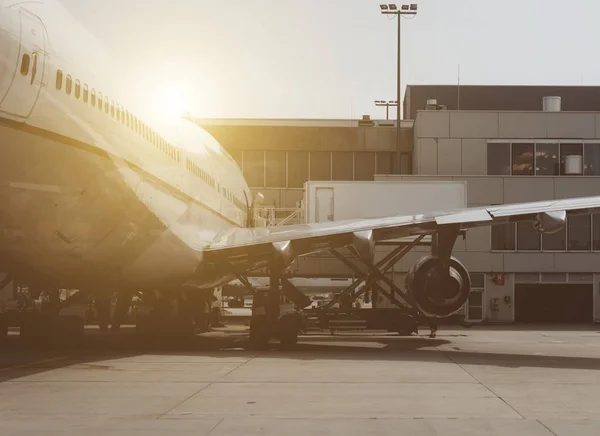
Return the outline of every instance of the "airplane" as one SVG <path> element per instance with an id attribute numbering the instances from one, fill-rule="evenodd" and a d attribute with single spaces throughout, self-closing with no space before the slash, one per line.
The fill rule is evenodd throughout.
<path id="1" fill-rule="evenodd" d="M 137 319 L 139 331 L 151 335 L 163 329 L 188 332 L 190 314 L 200 307 L 199 291 L 221 286 L 257 268 L 267 268 L 276 280 L 296 257 L 319 251 L 352 247 L 371 272 L 379 266 L 373 261 L 376 242 L 410 236 L 434 235 L 431 254 L 425 255 L 410 269 L 406 282 L 406 295 L 424 316 L 442 318 L 453 314 L 466 303 L 470 290 L 469 272 L 451 253 L 458 234 L 468 228 L 528 220 L 542 233 L 554 233 L 565 226 L 567 216 L 600 211 L 600 196 L 492 206 L 401 216 L 263 228 L 255 227 L 253 209 L 260 205 L 261 195 L 253 196 L 236 162 L 212 136 L 190 121 L 141 118 L 139 109 L 120 100 L 120 70 L 104 53 L 98 41 L 55 0 L 0 0 L 0 266 L 11 277 L 24 277 L 30 285 L 45 289 L 80 288 L 79 296 L 93 295 L 100 308 L 114 289 L 121 291 L 119 311 L 128 310 L 132 292 L 140 291 L 153 310 Z M 82 335 L 83 323 L 61 315 L 60 304 L 51 316 L 24 322 L 30 335 L 47 331 Z M 270 334 L 268 319 L 290 326 L 282 336 L 292 343 L 297 339 L 297 328 L 266 303 L 263 312 L 256 310 L 256 323 L 251 326 L 251 336 L 263 344 Z M 180 310 L 170 317 L 166 308 L 175 300 Z"/>

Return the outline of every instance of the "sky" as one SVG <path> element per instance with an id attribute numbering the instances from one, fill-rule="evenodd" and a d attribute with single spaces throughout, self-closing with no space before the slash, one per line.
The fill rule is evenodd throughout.
<path id="1" fill-rule="evenodd" d="M 59 0 L 125 67 L 123 75 L 152 106 L 171 105 L 190 112 L 192 116 L 210 118 L 319 118 L 354 119 L 368 113 L 374 118 L 385 118 L 385 108 L 375 107 L 374 100 L 396 100 L 397 44 L 397 21 L 381 14 L 378 1 L 361 0 Z M 466 85 L 600 85 L 600 58 L 598 54 L 600 2 L 591 0 L 420 0 L 416 17 L 402 20 L 401 74 L 403 93 L 406 84 L 456 84 L 460 65 L 460 83 Z"/>

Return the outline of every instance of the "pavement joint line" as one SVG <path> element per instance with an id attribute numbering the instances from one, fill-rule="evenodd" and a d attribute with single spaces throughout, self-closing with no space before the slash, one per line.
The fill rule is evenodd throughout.
<path id="1" fill-rule="evenodd" d="M 523 415 L 505 400 L 500 396 L 496 393 L 489 387 L 472 374 L 460 364 L 453 359 L 449 354 L 442 350 L 436 347 L 449 361 L 455 364 L 478 383 L 500 400 L 521 417 L 522 420 L 527 418 Z"/>
<path id="2" fill-rule="evenodd" d="M 538 419 L 535 420 L 554 436 L 559 436 L 556 433 L 551 430 L 548 426 Z"/>
<path id="3" fill-rule="evenodd" d="M 60 356 L 47 359 L 39 360 L 22 364 L 6 367 L 4 367 L 0 368 L 0 371 L 5 371 L 10 370 L 30 367 L 35 365 L 40 364 L 48 363 L 69 358 L 70 356 L 66 355 L 68 356 Z"/>
<path id="4" fill-rule="evenodd" d="M 205 436 L 209 436 L 225 419 L 225 417 L 222 417 L 206 434 Z"/>
<path id="5" fill-rule="evenodd" d="M 218 379 L 212 381 L 205 386 L 201 388 L 197 391 L 193 393 L 189 396 L 158 416 L 156 419 L 160 419 L 184 403 L 211 386 L 220 380 Z M 256 354 L 249 359 L 243 362 L 239 365 L 231 370 L 221 377 L 222 378 L 227 376 L 233 372 L 256 358 L 259 354 Z"/>

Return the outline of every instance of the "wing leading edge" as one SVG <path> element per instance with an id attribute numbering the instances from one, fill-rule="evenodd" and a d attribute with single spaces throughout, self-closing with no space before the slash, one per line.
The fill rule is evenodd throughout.
<path id="1" fill-rule="evenodd" d="M 261 228 L 235 228 L 221 233 L 206 251 L 206 260 L 228 261 L 232 263 L 244 263 L 257 264 L 277 253 L 284 260 L 300 255 L 322 250 L 360 244 L 367 240 L 374 242 L 425 234 L 433 234 L 447 226 L 460 226 L 461 231 L 475 227 L 521 221 L 538 221 L 547 214 L 563 212 L 568 216 L 600 212 L 600 196 L 478 207 L 421 214 L 376 218 Z"/>

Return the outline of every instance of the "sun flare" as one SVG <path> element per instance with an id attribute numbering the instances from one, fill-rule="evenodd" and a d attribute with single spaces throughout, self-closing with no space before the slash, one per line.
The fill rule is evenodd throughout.
<path id="1" fill-rule="evenodd" d="M 158 103 L 159 107 L 159 112 L 162 116 L 170 118 L 176 118 L 181 117 L 189 110 L 187 98 L 188 93 L 182 88 L 172 88 L 163 90 L 159 95 L 159 99 Z"/>

